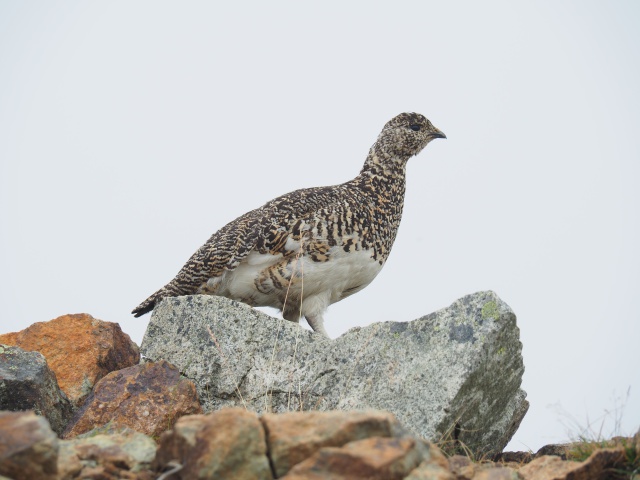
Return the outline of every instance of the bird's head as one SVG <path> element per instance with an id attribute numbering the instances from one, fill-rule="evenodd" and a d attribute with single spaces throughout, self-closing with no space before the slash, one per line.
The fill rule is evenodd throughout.
<path id="1" fill-rule="evenodd" d="M 411 157 L 418 154 L 432 140 L 438 138 L 446 138 L 445 134 L 438 129 L 426 118 L 422 115 L 417 113 L 403 113 L 398 115 L 386 123 L 376 142 L 379 152 L 406 160 Z"/>

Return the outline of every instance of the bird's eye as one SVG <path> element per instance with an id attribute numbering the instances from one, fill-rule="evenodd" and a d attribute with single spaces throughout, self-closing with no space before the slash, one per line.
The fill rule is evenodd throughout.
<path id="1" fill-rule="evenodd" d="M 420 126 L 419 124 L 411 124 L 410 127 L 413 131 L 419 131 L 421 127 Z"/>

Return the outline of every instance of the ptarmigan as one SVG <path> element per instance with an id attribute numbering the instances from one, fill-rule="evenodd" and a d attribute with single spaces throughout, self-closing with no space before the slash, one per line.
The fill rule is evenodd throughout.
<path id="1" fill-rule="evenodd" d="M 402 113 L 387 123 L 371 148 L 360 173 L 352 180 L 339 185 L 297 190 L 274 199 L 264 205 L 241 216 L 216 232 L 190 258 L 174 279 L 135 308 L 132 313 L 138 317 L 152 310 L 162 298 L 195 294 L 206 294 L 223 296 L 255 306 L 270 306 L 282 310 L 284 319 L 297 322 L 303 315 L 314 331 L 328 336 L 323 325 L 323 314 L 329 306 L 365 288 L 381 270 L 393 245 L 401 219 L 404 201 L 407 159 L 418 154 L 432 139 L 447 137 L 422 115 L 414 113 Z"/>

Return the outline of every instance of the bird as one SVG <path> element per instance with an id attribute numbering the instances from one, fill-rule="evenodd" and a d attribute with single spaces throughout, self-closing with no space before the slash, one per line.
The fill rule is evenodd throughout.
<path id="1" fill-rule="evenodd" d="M 447 137 L 423 115 L 416 113 L 401 113 L 387 122 L 369 151 L 360 173 L 354 179 L 338 185 L 300 189 L 278 197 L 230 222 L 215 233 L 192 255 L 173 280 L 151 295 L 131 312 L 137 318 L 153 310 L 163 298 L 199 294 L 222 296 L 257 307 L 273 307 L 281 310 L 284 319 L 298 323 L 303 316 L 314 332 L 329 338 L 324 325 L 324 314 L 329 306 L 362 290 L 379 274 L 389 255 L 401 221 L 406 185 L 406 166 L 409 159 L 422 151 L 431 140 Z"/>

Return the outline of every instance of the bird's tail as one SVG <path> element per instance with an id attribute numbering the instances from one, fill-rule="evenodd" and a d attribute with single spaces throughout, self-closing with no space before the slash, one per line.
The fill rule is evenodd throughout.
<path id="1" fill-rule="evenodd" d="M 181 295 L 181 292 L 177 291 L 172 284 L 168 284 L 153 294 L 144 301 L 139 305 L 131 312 L 136 318 L 141 316 L 153 310 L 155 307 L 163 298 L 168 297 L 177 296 Z"/>
<path id="2" fill-rule="evenodd" d="M 161 298 L 156 298 L 155 296 L 151 296 L 139 305 L 131 312 L 136 318 L 141 316 L 153 310 L 157 301 Z"/>

